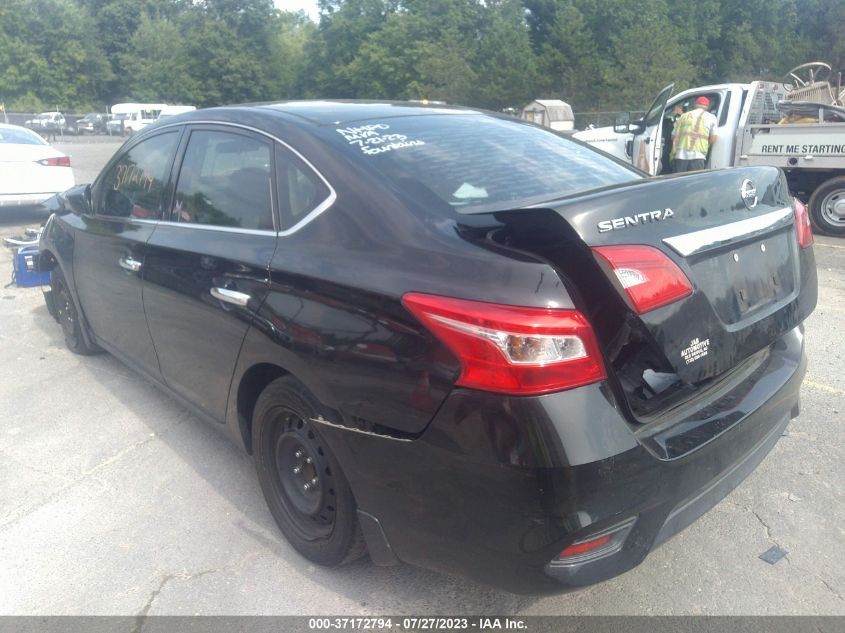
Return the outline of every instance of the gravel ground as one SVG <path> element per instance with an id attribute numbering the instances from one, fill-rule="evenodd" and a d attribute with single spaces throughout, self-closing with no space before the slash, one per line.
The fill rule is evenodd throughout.
<path id="1" fill-rule="evenodd" d="M 467 581 L 410 567 L 376 568 L 365 560 L 337 570 L 318 569 L 297 555 L 280 536 L 261 496 L 251 461 L 214 430 L 110 356 L 78 357 L 65 350 L 58 325 L 48 315 L 39 289 L 0 289 L 0 400 L 5 408 L 0 430 L 0 614 L 437 614 L 778 614 L 845 614 L 845 534 L 843 530 L 845 371 L 845 241 L 821 237 L 816 242 L 820 289 L 818 308 L 805 325 L 810 367 L 802 392 L 802 412 L 760 467 L 731 495 L 684 532 L 650 555 L 643 564 L 621 577 L 575 593 L 540 598 L 513 596 Z M 78 182 L 88 182 L 119 145 L 113 140 L 58 143 L 72 158 Z M 19 211 L 0 219 L 0 236 L 12 235 L 39 220 L 32 212 Z M 757 557 L 775 544 L 790 553 L 774 566 Z M 11 277 L 11 254 L 0 251 L 0 280 Z"/>

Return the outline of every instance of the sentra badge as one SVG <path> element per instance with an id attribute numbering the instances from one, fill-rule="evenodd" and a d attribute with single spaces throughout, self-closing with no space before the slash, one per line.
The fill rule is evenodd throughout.
<path id="1" fill-rule="evenodd" d="M 598 222 L 598 232 L 602 233 L 614 230 L 618 230 L 649 223 L 660 221 L 674 216 L 674 211 L 670 208 L 665 208 L 633 215 L 615 218 Z"/>

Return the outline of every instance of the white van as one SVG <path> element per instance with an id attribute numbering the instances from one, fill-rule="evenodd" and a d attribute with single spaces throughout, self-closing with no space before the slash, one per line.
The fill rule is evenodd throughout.
<path id="1" fill-rule="evenodd" d="M 110 134 L 118 134 L 131 135 L 141 130 L 155 121 L 163 109 L 167 108 L 168 104 L 154 103 L 121 103 L 112 105 L 111 110 L 112 117 L 106 126 Z"/>
<path id="2" fill-rule="evenodd" d="M 167 107 L 163 108 L 158 116 L 158 120 L 166 119 L 166 118 L 189 112 L 195 111 L 197 106 L 189 105 L 168 105 Z"/>

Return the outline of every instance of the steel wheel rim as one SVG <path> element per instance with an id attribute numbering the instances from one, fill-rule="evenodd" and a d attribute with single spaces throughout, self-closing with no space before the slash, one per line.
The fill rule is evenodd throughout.
<path id="1" fill-rule="evenodd" d="M 69 336 L 74 336 L 74 331 L 75 322 L 74 311 L 69 293 L 64 285 L 65 284 L 61 284 L 57 292 L 57 296 L 58 300 L 56 306 L 57 314 L 63 330 Z"/>
<path id="2" fill-rule="evenodd" d="M 332 484 L 331 469 L 328 464 L 319 438 L 300 415 L 288 409 L 282 409 L 277 413 L 269 453 L 273 464 L 272 473 L 273 486 L 294 530 L 305 540 L 319 540 L 330 536 L 334 528 L 336 507 L 335 492 Z"/>
<path id="3" fill-rule="evenodd" d="M 820 207 L 822 215 L 826 222 L 839 227 L 845 227 L 845 190 L 837 190 L 828 194 L 823 200 Z"/>

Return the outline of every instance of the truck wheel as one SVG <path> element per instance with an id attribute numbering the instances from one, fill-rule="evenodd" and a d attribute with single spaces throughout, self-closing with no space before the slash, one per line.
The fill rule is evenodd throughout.
<path id="1" fill-rule="evenodd" d="M 813 224 L 820 232 L 839 237 L 845 236 L 845 176 L 840 176 L 826 181 L 816 188 L 809 201 L 810 213 Z"/>
<path id="2" fill-rule="evenodd" d="M 57 266 L 51 273 L 51 291 L 50 296 L 54 306 L 52 312 L 62 328 L 66 345 L 72 352 L 82 355 L 90 355 L 100 352 L 99 348 L 87 342 L 82 332 L 83 324 L 78 314 L 69 288 L 61 271 Z"/>
<path id="3" fill-rule="evenodd" d="M 277 524 L 292 546 L 307 559 L 320 565 L 335 566 L 360 558 L 366 550 L 363 537 L 357 518 L 357 508 L 352 491 L 336 459 L 320 435 L 320 431 L 310 419 L 319 415 L 319 404 L 306 388 L 291 376 L 284 376 L 270 383 L 259 396 L 253 414 L 253 449 L 258 477 L 268 506 Z"/>

